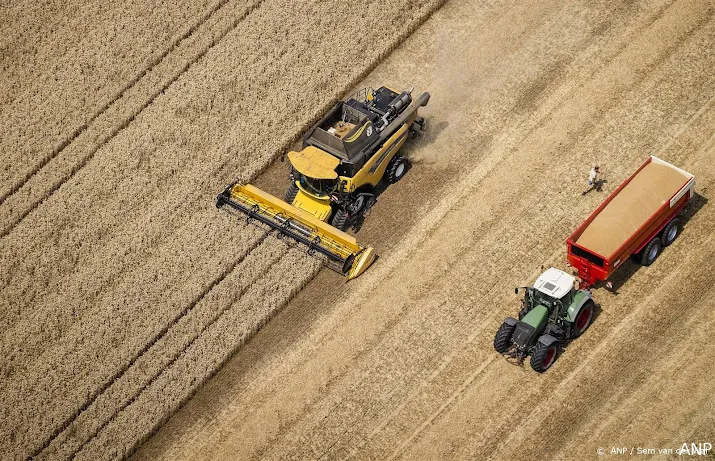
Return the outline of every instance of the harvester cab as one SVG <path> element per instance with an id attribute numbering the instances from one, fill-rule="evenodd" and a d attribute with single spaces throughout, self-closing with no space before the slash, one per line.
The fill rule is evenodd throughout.
<path id="1" fill-rule="evenodd" d="M 427 105 L 430 97 L 429 93 L 423 93 L 414 102 L 411 95 L 412 90 L 398 92 L 382 86 L 379 90 L 365 89 L 354 94 L 346 101 L 340 101 L 316 124 L 304 135 L 302 151 L 290 151 L 287 156 L 291 166 L 290 181 L 283 201 L 250 185 L 232 184 L 217 197 L 217 207 L 228 205 L 307 245 L 310 252 L 319 252 L 327 257 L 331 267 L 354 279 L 371 265 L 375 258 L 374 249 L 360 246 L 346 231 L 376 203 L 376 187 L 383 180 L 389 183 L 397 182 L 407 172 L 408 160 L 398 153 L 410 133 L 423 133 L 425 120 L 416 113 L 419 108 Z"/>
<path id="2" fill-rule="evenodd" d="M 516 359 L 521 364 L 527 355 L 531 355 L 530 364 L 536 372 L 544 372 L 554 363 L 562 346 L 586 331 L 593 319 L 595 306 L 589 291 L 576 289 L 574 277 L 556 268 L 550 268 L 539 277 L 532 287 L 522 287 L 524 293 L 518 318 L 507 317 L 497 332 L 494 341 L 494 347 L 498 352 Z M 518 287 L 515 292 L 520 292 Z"/>

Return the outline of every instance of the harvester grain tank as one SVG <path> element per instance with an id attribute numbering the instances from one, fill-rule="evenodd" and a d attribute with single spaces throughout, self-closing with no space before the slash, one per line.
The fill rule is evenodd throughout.
<path id="1" fill-rule="evenodd" d="M 518 319 L 508 317 L 495 334 L 494 347 L 498 352 L 516 358 L 520 364 L 529 354 L 531 367 L 538 372 L 544 372 L 553 364 L 564 345 L 584 333 L 593 320 L 595 305 L 589 288 L 599 281 L 606 281 L 632 255 L 645 266 L 652 264 L 663 248 L 671 244 L 680 232 L 681 224 L 678 215 L 694 194 L 694 179 L 693 175 L 652 155 L 641 167 L 620 185 L 576 230 L 567 240 L 568 261 L 580 278 L 578 285 L 574 277 L 556 268 L 550 268 L 539 277 L 532 287 L 523 287 L 524 295 Z"/>
<path id="2" fill-rule="evenodd" d="M 290 182 L 283 200 L 250 185 L 232 184 L 217 196 L 216 207 L 227 205 L 306 245 L 310 252 L 318 252 L 327 258 L 328 266 L 344 274 L 350 279 L 358 276 L 372 264 L 376 256 L 373 248 L 362 246 L 346 231 L 376 203 L 376 188 L 381 181 L 395 183 L 407 172 L 408 160 L 398 153 L 410 133 L 418 134 L 424 132 L 425 122 L 417 113 L 419 108 L 427 105 L 430 97 L 429 93 L 422 93 L 414 102 L 411 95 L 412 90 L 398 92 L 384 86 L 376 90 L 364 89 L 354 94 L 346 101 L 340 101 L 316 124 L 303 136 L 303 150 L 288 152 L 287 157 L 291 164 Z"/>

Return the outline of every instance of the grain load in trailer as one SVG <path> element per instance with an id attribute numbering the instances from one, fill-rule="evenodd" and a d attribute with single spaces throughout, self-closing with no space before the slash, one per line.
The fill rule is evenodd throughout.
<path id="1" fill-rule="evenodd" d="M 583 284 L 588 287 L 599 281 L 604 281 L 631 255 L 638 254 L 643 265 L 651 265 L 664 246 L 671 244 L 680 231 L 680 220 L 676 217 L 694 194 L 694 175 L 652 155 L 636 172 L 623 182 L 567 240 L 569 263 L 577 270 Z"/>

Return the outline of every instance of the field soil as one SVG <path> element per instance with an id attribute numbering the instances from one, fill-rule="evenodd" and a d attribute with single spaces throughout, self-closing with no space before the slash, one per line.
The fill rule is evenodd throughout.
<path id="1" fill-rule="evenodd" d="M 152 8 L 138 1 L 106 7 L 106 20 L 81 10 L 41 9 L 25 3 L 4 7 L 18 20 L 2 29 L 1 127 L 13 127 L 12 137 L 4 137 L 0 212 L 0 451 L 6 459 L 342 459 L 592 459 L 600 447 L 678 448 L 685 442 L 715 442 L 715 363 L 710 336 L 715 324 L 715 243 L 711 197 L 715 175 L 715 3 L 701 0 L 589 1 L 441 1 L 393 0 L 358 4 L 337 0 L 304 1 L 288 10 L 280 0 L 226 0 Z M 401 181 L 386 188 L 356 234 L 360 242 L 374 246 L 381 257 L 363 276 L 347 283 L 301 249 L 234 214 L 214 210 L 213 197 L 232 180 L 250 181 L 281 197 L 287 185 L 288 164 L 276 161 L 335 101 L 362 87 L 384 85 L 433 94 L 424 111 L 428 133 L 403 147 L 412 167 Z M 594 289 L 599 314 L 586 334 L 569 345 L 545 375 L 509 363 L 492 349 L 492 337 L 503 319 L 519 311 L 513 287 L 528 284 L 549 264 L 565 269 L 565 238 L 652 153 L 696 175 L 696 195 L 685 212 L 682 234 L 649 268 L 628 261 L 615 276 L 613 290 Z M 126 57 L 76 84 L 71 76 L 53 86 L 56 74 L 29 51 L 7 45 L 19 41 L 50 59 L 58 39 L 81 43 L 54 57 L 59 67 L 111 49 Z M 603 191 L 580 195 L 594 163 L 608 181 Z M 125 19 L 142 40 L 134 47 L 118 30 Z M 77 36 L 54 15 L 94 30 Z M 33 129 L 45 121 L 52 126 L 47 137 Z M 48 101 L 49 116 L 31 109 Z M 36 25 L 20 32 L 20 21 Z M 107 82 L 94 91 L 93 79 Z"/>

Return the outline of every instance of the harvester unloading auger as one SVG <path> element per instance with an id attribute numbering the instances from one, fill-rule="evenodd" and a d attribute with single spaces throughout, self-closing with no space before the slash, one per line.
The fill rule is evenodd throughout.
<path id="1" fill-rule="evenodd" d="M 425 122 L 417 113 L 418 108 L 428 105 L 430 93 L 422 93 L 413 104 L 411 91 L 397 92 L 385 86 L 377 90 L 365 89 L 338 103 L 303 136 L 303 149 L 299 152 L 290 151 L 287 156 L 292 166 L 290 182 L 284 201 L 251 185 L 232 184 L 217 196 L 217 208 L 227 205 L 246 214 L 249 220 L 255 219 L 307 246 L 309 253 L 319 252 L 326 257 L 329 267 L 344 274 L 350 279 L 359 276 L 374 262 L 376 255 L 373 248 L 359 245 L 354 237 L 345 232 L 376 203 L 376 186 L 383 180 L 395 184 L 407 171 L 407 159 L 397 153 L 411 132 L 417 134 L 424 132 Z"/>

